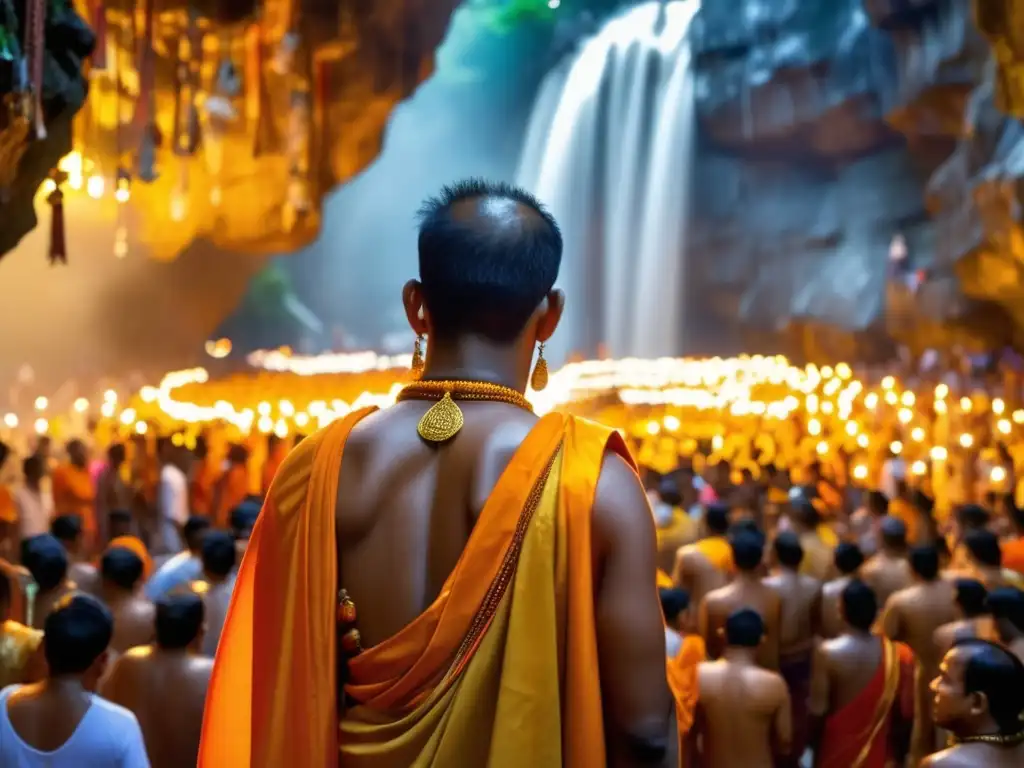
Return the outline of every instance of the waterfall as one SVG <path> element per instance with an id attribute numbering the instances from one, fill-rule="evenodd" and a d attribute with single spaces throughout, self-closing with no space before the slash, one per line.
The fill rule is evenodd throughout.
<path id="1" fill-rule="evenodd" d="M 614 356 L 654 357 L 676 355 L 683 351 L 685 312 L 685 243 L 693 145 L 694 95 L 688 30 L 699 5 L 698 0 L 642 3 L 611 19 L 571 57 L 547 74 L 534 104 L 516 179 L 547 205 L 562 227 L 565 245 L 559 284 L 567 293 L 565 316 L 548 349 L 556 364 L 573 351 L 591 356 L 600 349 Z"/>

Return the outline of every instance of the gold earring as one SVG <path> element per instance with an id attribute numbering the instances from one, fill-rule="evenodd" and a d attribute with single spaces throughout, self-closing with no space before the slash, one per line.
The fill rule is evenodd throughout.
<path id="1" fill-rule="evenodd" d="M 424 367 L 423 342 L 424 338 L 422 334 L 418 334 L 415 339 L 411 365 L 411 372 L 414 379 L 418 379 L 422 376 Z"/>
<path id="2" fill-rule="evenodd" d="M 541 391 L 547 386 L 549 378 L 548 366 L 544 356 L 544 344 L 542 341 L 538 348 L 538 358 L 531 375 L 530 384 L 531 388 L 535 391 Z"/>

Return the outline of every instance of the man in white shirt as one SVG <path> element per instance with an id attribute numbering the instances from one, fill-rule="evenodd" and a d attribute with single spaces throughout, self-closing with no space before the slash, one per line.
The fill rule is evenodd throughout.
<path id="1" fill-rule="evenodd" d="M 44 488 L 42 483 L 45 473 L 45 461 L 39 454 L 33 454 L 24 460 L 23 465 L 24 482 L 15 492 L 14 497 L 18 516 L 19 534 L 22 540 L 49 532 L 54 510 L 52 497 L 48 489 Z"/>
<path id="2" fill-rule="evenodd" d="M 188 496 L 188 480 L 178 461 L 180 452 L 169 438 L 161 438 L 158 442 L 158 453 L 162 466 L 159 484 L 158 505 L 159 514 L 157 536 L 154 548 L 155 554 L 176 554 L 183 549 L 181 532 L 189 517 Z"/>
<path id="3" fill-rule="evenodd" d="M 49 669 L 48 677 L 40 683 L 9 687 L 0 692 L 0 765 L 11 768 L 150 768 L 139 722 L 131 712 L 98 696 L 93 692 L 106 667 L 108 646 L 114 630 L 110 612 L 95 598 L 82 594 L 69 594 L 60 600 L 46 620 L 43 642 L 44 652 Z"/>

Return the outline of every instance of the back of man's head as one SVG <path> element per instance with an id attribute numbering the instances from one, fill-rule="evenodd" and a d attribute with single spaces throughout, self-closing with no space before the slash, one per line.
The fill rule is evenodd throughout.
<path id="1" fill-rule="evenodd" d="M 207 533 L 203 540 L 201 553 L 204 571 L 209 575 L 222 578 L 228 576 L 234 568 L 236 560 L 236 551 L 234 538 L 225 531 L 213 530 Z"/>
<path id="2" fill-rule="evenodd" d="M 835 547 L 834 556 L 834 563 L 839 572 L 845 576 L 854 575 L 864 563 L 864 556 L 861 550 L 856 544 L 848 542 L 842 542 Z"/>
<path id="3" fill-rule="evenodd" d="M 980 581 L 966 578 L 956 579 L 956 602 L 963 616 L 968 619 L 976 618 L 987 613 L 987 600 L 988 594 L 986 588 Z"/>
<path id="4" fill-rule="evenodd" d="M 253 499 L 246 499 L 234 508 L 230 514 L 230 525 L 234 536 L 238 539 L 248 538 L 257 520 L 261 510 L 261 504 L 257 501 Z"/>
<path id="5" fill-rule="evenodd" d="M 976 529 L 968 532 L 964 538 L 964 544 L 972 559 L 979 565 L 995 568 L 1001 567 L 1001 551 L 998 537 L 992 532 L 986 529 Z"/>
<path id="6" fill-rule="evenodd" d="M 204 619 L 204 602 L 197 594 L 176 594 L 160 599 L 156 604 L 156 644 L 166 650 L 175 650 L 187 648 L 198 639 L 203 629 Z"/>
<path id="7" fill-rule="evenodd" d="M 22 541 L 22 563 L 29 571 L 40 590 L 44 592 L 54 589 L 62 584 L 66 577 L 68 566 L 67 554 L 64 548 L 56 538 L 49 534 L 41 534 Z"/>
<path id="8" fill-rule="evenodd" d="M 661 588 L 659 593 L 664 619 L 667 624 L 674 627 L 676 624 L 680 615 L 689 608 L 690 598 L 689 594 L 686 590 L 675 588 Z"/>
<path id="9" fill-rule="evenodd" d="M 920 578 L 925 581 L 932 581 L 937 578 L 940 567 L 940 560 L 938 550 L 933 545 L 922 545 L 911 548 L 909 556 L 909 561 L 912 571 Z"/>
<path id="10" fill-rule="evenodd" d="M 188 518 L 183 528 L 183 532 L 186 543 L 190 550 L 197 553 L 201 548 L 202 541 L 206 533 L 211 528 L 211 523 L 208 517 L 200 515 L 193 515 Z"/>
<path id="11" fill-rule="evenodd" d="M 734 562 L 737 569 L 744 572 L 752 572 L 762 564 L 765 541 L 762 535 L 749 531 L 741 531 L 733 535 L 730 539 Z"/>
<path id="12" fill-rule="evenodd" d="M 126 548 L 114 547 L 107 550 L 101 558 L 101 573 L 103 580 L 121 589 L 129 591 L 134 590 L 143 575 L 144 565 L 142 561 L 136 553 Z"/>
<path id="13" fill-rule="evenodd" d="M 725 634 L 727 646 L 756 648 L 761 642 L 765 632 L 765 628 L 763 620 L 757 612 L 748 608 L 735 611 L 729 615 L 725 623 Z"/>
<path id="14" fill-rule="evenodd" d="M 979 505 L 975 504 L 966 504 L 957 508 L 955 513 L 957 521 L 961 527 L 966 530 L 983 529 L 989 524 L 990 519 L 990 515 L 988 511 Z"/>
<path id="15" fill-rule="evenodd" d="M 1019 632 L 1024 633 L 1024 591 L 1013 587 L 1002 587 L 991 592 L 988 596 L 988 605 L 995 619 L 1005 621 L 1012 625 Z"/>
<path id="16" fill-rule="evenodd" d="M 728 531 L 730 526 L 729 515 L 729 506 L 718 502 L 707 504 L 705 514 L 705 521 L 708 532 L 714 535 L 724 536 Z"/>
<path id="17" fill-rule="evenodd" d="M 866 507 L 872 514 L 878 517 L 885 517 L 888 513 L 889 499 L 885 494 L 877 490 L 873 490 L 868 493 Z"/>
<path id="18" fill-rule="evenodd" d="M 791 569 L 795 569 L 799 567 L 804 557 L 804 551 L 798 536 L 794 533 L 790 531 L 785 531 L 777 535 L 774 544 L 774 549 L 777 560 L 783 566 Z"/>
<path id="19" fill-rule="evenodd" d="M 113 619 L 108 609 L 99 601 L 89 595 L 74 593 L 61 598 L 45 620 L 43 640 L 44 652 L 51 677 L 83 674 L 105 653 L 113 633 Z"/>
<path id="20" fill-rule="evenodd" d="M 860 580 L 852 580 L 843 590 L 841 597 L 841 608 L 846 622 L 855 629 L 866 632 L 870 630 L 874 623 L 878 612 L 877 598 L 873 590 Z"/>
<path id="21" fill-rule="evenodd" d="M 888 549 L 893 550 L 902 550 L 906 548 L 907 540 L 907 531 L 905 523 L 897 517 L 888 516 L 882 519 L 880 529 L 882 541 L 883 545 Z"/>
<path id="22" fill-rule="evenodd" d="M 435 337 L 450 338 L 476 333 L 501 343 L 517 338 L 555 284 L 563 250 L 562 236 L 554 219 L 532 195 L 511 185 L 472 179 L 445 187 L 438 196 L 428 199 L 420 209 L 419 269 L 423 300 Z"/>
<path id="23" fill-rule="evenodd" d="M 73 547 L 79 540 L 82 534 L 82 522 L 80 517 L 76 515 L 62 515 L 53 519 L 50 529 L 52 535 L 66 547 Z"/>

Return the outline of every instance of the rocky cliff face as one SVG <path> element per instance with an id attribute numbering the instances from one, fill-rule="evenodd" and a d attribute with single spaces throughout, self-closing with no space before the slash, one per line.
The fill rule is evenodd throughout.
<path id="1" fill-rule="evenodd" d="M 1002 344 L 1013 334 L 994 334 L 992 318 L 1017 317 L 1021 282 L 1014 253 L 1019 187 L 1016 169 L 1024 160 L 1021 125 L 997 110 L 998 90 L 987 44 L 973 24 L 969 0 L 722 0 L 705 4 L 694 31 L 700 141 L 690 254 L 693 336 L 721 346 L 715 329 L 741 321 L 747 346 L 789 340 L 789 352 L 866 354 L 890 335 L 915 347 L 947 343 Z"/>

